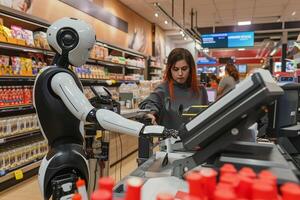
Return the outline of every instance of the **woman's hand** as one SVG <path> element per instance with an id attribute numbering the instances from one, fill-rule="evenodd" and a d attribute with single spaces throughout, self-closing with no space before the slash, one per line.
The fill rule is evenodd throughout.
<path id="1" fill-rule="evenodd" d="M 154 114 L 149 113 L 145 115 L 145 118 L 147 118 L 151 119 L 151 124 L 156 125 L 157 125 L 156 118 L 154 115 Z"/>

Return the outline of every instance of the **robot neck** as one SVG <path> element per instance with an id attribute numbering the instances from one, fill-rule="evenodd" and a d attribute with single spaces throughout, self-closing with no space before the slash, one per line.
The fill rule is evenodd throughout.
<path id="1" fill-rule="evenodd" d="M 69 64 L 70 64 L 68 58 L 68 54 L 64 54 L 64 53 L 61 55 L 57 53 L 56 53 L 52 63 L 52 65 L 55 65 L 59 67 L 68 68 Z"/>

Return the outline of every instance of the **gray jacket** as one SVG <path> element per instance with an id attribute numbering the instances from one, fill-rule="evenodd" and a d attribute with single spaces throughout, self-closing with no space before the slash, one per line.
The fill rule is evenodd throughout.
<path id="1" fill-rule="evenodd" d="M 208 105 L 208 99 L 206 90 L 204 87 L 200 87 L 200 95 L 198 96 L 192 92 L 190 88 L 186 85 L 182 84 L 174 83 L 174 96 L 175 98 L 172 102 L 169 93 L 168 82 L 164 82 L 158 86 L 144 101 L 140 103 L 139 107 L 142 109 L 149 109 L 158 116 L 157 123 L 170 129 L 179 129 L 183 122 L 182 118 L 180 117 L 179 112 L 180 107 L 185 109 L 192 105 Z"/>

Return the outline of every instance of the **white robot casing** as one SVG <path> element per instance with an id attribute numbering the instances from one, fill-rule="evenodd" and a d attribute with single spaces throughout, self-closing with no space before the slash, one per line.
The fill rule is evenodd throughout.
<path id="1" fill-rule="evenodd" d="M 59 44 L 58 37 L 57 37 L 60 30 L 63 29 L 69 28 L 74 30 L 78 34 L 78 38 L 79 38 L 77 46 L 68 52 L 68 58 L 70 63 L 75 66 L 79 66 L 84 64 L 87 60 L 89 56 L 89 53 L 96 41 L 94 29 L 88 24 L 82 20 L 71 18 L 63 17 L 65 18 L 60 19 L 52 24 L 48 29 L 47 32 L 47 39 L 50 46 L 61 55 L 62 55 L 63 51 L 60 45 Z"/>

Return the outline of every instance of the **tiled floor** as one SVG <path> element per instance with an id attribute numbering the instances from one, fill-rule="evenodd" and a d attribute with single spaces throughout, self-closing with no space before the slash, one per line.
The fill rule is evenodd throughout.
<path id="1" fill-rule="evenodd" d="M 37 176 L 35 176 L 30 179 L 25 181 L 20 184 L 13 187 L 5 191 L 0 193 L 0 200 L 42 200 L 42 196 L 41 196 L 38 184 Z M 127 175 L 132 171 L 137 168 L 136 157 L 137 159 L 137 153 L 134 153 L 125 160 L 122 163 L 122 169 L 121 173 L 122 177 L 126 176 Z M 118 165 L 115 165 L 116 169 L 112 168 L 110 171 L 111 175 L 111 177 L 116 179 L 116 181 L 120 181 L 120 164 L 116 164 Z"/>

